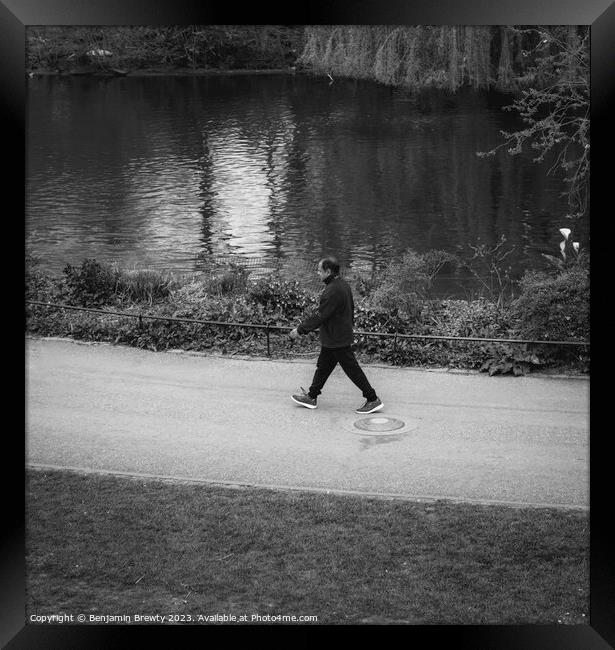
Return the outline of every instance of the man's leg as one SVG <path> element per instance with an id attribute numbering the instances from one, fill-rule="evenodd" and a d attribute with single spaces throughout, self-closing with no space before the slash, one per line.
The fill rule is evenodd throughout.
<path id="1" fill-rule="evenodd" d="M 361 390 L 363 395 L 368 402 L 373 401 L 377 399 L 377 394 L 370 384 L 359 364 L 350 346 L 343 348 L 338 348 L 334 350 L 336 359 L 340 364 L 346 374 L 357 387 Z"/>
<path id="2" fill-rule="evenodd" d="M 311 398 L 316 398 L 321 392 L 321 390 L 337 363 L 337 359 L 336 356 L 331 349 L 322 347 L 317 362 L 317 367 L 310 387 L 308 393 Z"/>

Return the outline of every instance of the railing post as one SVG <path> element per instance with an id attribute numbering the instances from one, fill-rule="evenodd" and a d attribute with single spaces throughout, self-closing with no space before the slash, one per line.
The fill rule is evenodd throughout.
<path id="1" fill-rule="evenodd" d="M 138 319 L 139 330 L 143 328 L 143 325 L 142 314 L 139 314 Z"/>
<path id="2" fill-rule="evenodd" d="M 270 356 L 271 356 L 270 349 L 270 332 L 269 327 L 266 327 L 267 348 L 267 355 Z"/>

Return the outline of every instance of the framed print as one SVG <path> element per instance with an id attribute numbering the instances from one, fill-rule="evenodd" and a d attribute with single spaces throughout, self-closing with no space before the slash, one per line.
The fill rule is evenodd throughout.
<path id="1" fill-rule="evenodd" d="M 590 41 L 591 137 L 586 123 L 582 129 L 587 154 L 584 173 L 588 177 L 585 192 L 591 188 L 591 202 L 597 211 L 592 224 L 594 258 L 592 260 L 591 328 L 595 345 L 602 342 L 603 323 L 609 322 L 602 313 L 609 294 L 601 290 L 608 272 L 604 263 L 611 245 L 609 208 L 605 198 L 612 172 L 612 155 L 607 136 L 607 122 L 613 110 L 613 79 L 615 78 L 615 9 L 609 0 L 576 3 L 569 0 L 513 2 L 512 0 L 495 3 L 459 0 L 459 2 L 403 2 L 325 1 L 300 3 L 297 6 L 252 5 L 246 8 L 196 0 L 151 0 L 150 2 L 87 0 L 76 4 L 70 0 L 0 0 L 0 98 L 4 123 L 4 151 L 7 163 L 3 183 L 7 207 L 4 212 L 13 229 L 5 242 L 24 241 L 24 249 L 34 240 L 25 225 L 26 203 L 30 211 L 52 207 L 65 193 L 73 192 L 75 203 L 85 210 L 96 207 L 81 201 L 85 186 L 101 182 L 104 165 L 125 164 L 129 174 L 110 175 L 100 200 L 130 210 L 142 230 L 126 233 L 111 219 L 101 225 L 93 220 L 84 229 L 74 228 L 68 233 L 56 224 L 41 220 L 35 240 L 39 250 L 51 251 L 50 241 L 60 253 L 54 262 L 59 268 L 81 255 L 79 243 L 92 236 L 91 241 L 99 242 L 100 252 L 116 252 L 124 264 L 152 262 L 147 255 L 160 255 L 179 270 L 186 263 L 188 253 L 172 258 L 167 240 L 160 240 L 156 228 L 171 237 L 168 218 L 158 212 L 149 224 L 147 210 L 157 211 L 160 202 L 148 203 L 144 209 L 131 202 L 138 191 L 132 178 L 142 174 L 142 184 L 172 174 L 189 178 L 196 168 L 207 180 L 194 179 L 166 187 L 159 185 L 171 202 L 185 210 L 193 210 L 195 194 L 200 202 L 197 210 L 224 213 L 225 219 L 213 223 L 211 230 L 203 229 L 190 245 L 189 255 L 197 259 L 205 248 L 209 251 L 250 251 L 253 242 L 245 235 L 253 233 L 263 250 L 278 250 L 285 233 L 292 230 L 296 239 L 309 242 L 302 253 L 315 258 L 320 247 L 338 245 L 346 237 L 353 240 L 353 255 L 359 250 L 364 256 L 360 261 L 375 260 L 379 255 L 373 251 L 380 246 L 387 253 L 380 256 L 384 258 L 391 252 L 399 253 L 395 219 L 385 223 L 379 214 L 371 221 L 368 215 L 345 220 L 341 202 L 346 200 L 354 214 L 368 201 L 372 209 L 398 190 L 408 206 L 416 196 L 399 190 L 399 179 L 383 189 L 370 191 L 369 178 L 377 176 L 397 155 L 390 154 L 400 130 L 393 123 L 401 113 L 392 111 L 386 115 L 389 140 L 363 147 L 374 129 L 379 128 L 373 118 L 390 99 L 382 96 L 361 95 L 357 85 L 347 86 L 363 112 L 373 120 L 349 126 L 342 111 L 328 115 L 327 130 L 319 124 L 319 112 L 329 101 L 324 94 L 338 80 L 337 68 L 324 68 L 320 72 L 323 83 L 314 90 L 314 102 L 322 101 L 313 115 L 306 117 L 303 125 L 290 124 L 284 110 L 269 114 L 266 103 L 278 101 L 280 93 L 305 93 L 305 89 L 291 89 L 263 85 L 266 83 L 265 74 L 243 86 L 238 80 L 226 86 L 210 83 L 227 103 L 216 116 L 221 131 L 193 145 L 180 144 L 191 163 L 177 172 L 152 156 L 150 160 L 142 143 L 167 137 L 171 143 L 164 151 L 173 153 L 173 139 L 184 140 L 190 131 L 205 133 L 205 125 L 198 112 L 203 103 L 192 110 L 191 100 L 181 99 L 188 84 L 198 84 L 196 60 L 198 47 L 207 47 L 196 29 L 192 42 L 181 29 L 187 26 L 282 26 L 275 37 L 294 53 L 285 63 L 289 75 L 295 75 L 296 45 L 292 42 L 292 31 L 310 27 L 315 44 L 321 31 L 332 26 L 354 26 L 357 35 L 361 27 L 429 26 L 435 35 L 430 42 L 440 54 L 447 46 L 438 30 L 442 26 L 458 26 L 468 44 L 463 56 L 475 56 L 482 47 L 488 59 L 490 47 L 498 49 L 502 70 L 505 66 L 505 38 L 513 42 L 512 32 L 503 31 L 502 41 L 481 43 L 470 33 L 470 28 L 487 35 L 491 26 L 517 26 L 520 31 L 534 26 L 559 26 L 577 29 L 575 38 L 586 32 Z M 615 564 L 611 550 L 615 541 L 610 525 L 610 495 L 613 492 L 608 480 L 610 457 L 608 420 L 601 420 L 602 400 L 592 400 L 592 423 L 588 448 L 589 470 L 587 491 L 590 505 L 584 504 L 591 525 L 589 531 L 589 616 L 587 622 L 566 620 L 567 613 L 556 624 L 477 624 L 477 617 L 427 625 L 428 617 L 417 623 L 383 615 L 362 618 L 361 625 L 347 625 L 344 619 L 328 619 L 325 625 L 293 625 L 289 620 L 276 625 L 226 625 L 226 620 L 200 621 L 217 625 L 185 625 L 181 618 L 164 621 L 172 625 L 160 625 L 158 619 L 140 621 L 141 625 L 125 625 L 133 620 L 122 620 L 119 606 L 116 619 L 80 625 L 81 619 L 26 620 L 26 549 L 28 544 L 25 525 L 29 506 L 24 489 L 28 460 L 19 417 L 16 428 L 5 424 L 5 442 L 11 448 L 6 452 L 4 527 L 2 532 L 2 574 L 0 576 L 2 622 L 0 623 L 0 640 L 6 648 L 131 647 L 146 640 L 185 638 L 270 643 L 278 637 L 306 647 L 324 641 L 332 633 L 347 641 L 347 633 L 354 640 L 376 641 L 383 633 L 399 635 L 404 643 L 458 648 L 558 648 L 558 650 L 615 647 Z M 37 95 L 31 94 L 32 81 L 37 75 L 27 54 L 28 33 L 44 34 L 44 28 L 150 28 L 148 47 L 157 48 L 156 30 L 177 30 L 183 64 L 193 69 L 188 82 L 171 82 L 162 91 L 152 79 L 164 76 L 164 66 L 158 60 L 156 73 L 149 76 L 150 82 L 129 93 L 119 82 L 140 73 L 129 68 L 128 59 L 113 59 L 113 48 L 103 37 L 85 42 L 81 33 L 82 53 L 67 55 L 61 47 L 49 55 L 50 41 L 38 35 L 40 66 L 51 81 Z M 535 195 L 525 197 L 526 202 L 541 202 L 540 194 L 545 188 L 555 196 L 545 180 L 533 177 L 528 182 L 525 168 L 511 172 L 509 180 L 499 172 L 484 177 L 477 173 L 473 178 L 477 197 L 481 191 L 482 180 L 490 184 L 481 197 L 468 200 L 472 207 L 459 211 L 456 202 L 460 194 L 455 195 L 451 189 L 448 202 L 436 195 L 450 190 L 447 186 L 464 177 L 464 163 L 452 162 L 446 135 L 432 137 L 431 143 L 439 148 L 435 157 L 443 168 L 458 165 L 450 183 L 448 177 L 437 182 L 424 180 L 438 175 L 438 167 L 429 167 L 433 158 L 421 158 L 414 150 L 399 148 L 400 155 L 412 160 L 400 172 L 421 176 L 426 197 L 420 206 L 434 221 L 449 207 L 459 218 L 459 223 L 468 224 L 471 210 L 491 210 L 493 194 L 519 197 L 520 188 L 537 187 Z M 104 152 L 107 141 L 126 137 L 126 132 L 143 132 L 156 123 L 152 115 L 177 101 L 181 105 L 181 120 L 167 114 L 168 124 L 193 120 L 194 124 L 177 126 L 177 131 L 162 134 L 152 130 L 142 141 L 129 145 L 134 148 L 126 158 L 139 164 L 125 161 L 116 151 L 94 169 L 88 168 L 95 156 L 78 160 L 71 169 L 63 167 L 62 148 L 69 150 L 78 142 L 79 152 L 86 152 L 91 141 Z M 309 209 L 298 210 L 290 226 L 261 219 L 264 213 L 275 212 L 282 221 L 284 209 L 291 210 L 296 196 L 278 187 L 282 181 L 270 175 L 277 161 L 293 157 L 286 173 L 294 178 L 304 173 L 316 189 L 308 190 L 298 184 L 292 189 L 316 204 L 322 191 L 323 214 L 327 209 L 337 216 L 333 224 L 323 218 L 313 230 L 319 233 L 312 241 L 310 229 L 300 224 Z M 30 149 L 25 144 L 34 127 L 39 134 L 56 128 L 48 117 L 52 113 L 62 121 L 62 130 L 49 136 L 41 155 L 37 179 L 48 187 L 56 185 L 49 194 L 32 208 L 25 189 Z M 242 126 L 242 119 L 248 120 L 242 98 L 245 95 L 251 105 L 265 106 L 257 118 L 280 129 L 268 142 L 267 156 L 260 158 L 254 152 L 258 147 L 251 136 L 263 126 L 252 121 Z M 425 129 L 434 134 L 447 128 L 438 111 L 450 98 L 428 107 L 419 118 L 405 121 L 404 129 Z M 475 124 L 463 124 L 472 141 L 482 141 L 482 132 L 490 127 L 495 135 L 498 129 L 489 106 L 481 106 Z M 321 134 L 308 144 L 319 151 L 330 146 L 327 172 L 314 166 L 306 171 L 306 159 L 309 157 L 300 138 L 308 139 L 316 131 Z M 365 167 L 349 167 L 333 192 L 324 182 L 332 170 L 352 164 L 367 150 L 373 158 Z M 424 245 L 445 241 L 420 220 L 404 232 L 405 241 L 425 236 Z M 225 72 L 235 54 L 221 35 L 215 57 Z M 224 160 L 225 149 L 240 150 L 244 157 L 239 164 L 232 161 L 215 169 L 212 160 Z M 589 193 L 583 199 L 581 209 L 586 217 L 583 234 L 588 247 L 590 238 Z M 17 329 L 16 309 L 11 305 L 9 318 L 12 328 L 6 345 L 13 348 Z M 9 383 L 20 388 L 28 383 L 21 358 L 15 364 L 18 379 Z M 55 72 L 59 78 L 75 80 L 74 87 L 69 83 L 60 93 L 51 88 Z M 607 354 L 596 355 L 592 372 L 606 373 Z M 12 299 L 21 306 L 21 287 L 7 276 Z M 86 80 L 93 70 L 106 73 L 98 78 L 103 81 L 92 91 Z M 556 199 L 541 205 L 541 218 L 559 206 Z M 69 264 L 65 271 L 75 286 L 79 279 L 78 268 Z M 396 107 L 414 101 L 409 95 L 395 94 Z M 69 187 L 76 170 L 83 170 L 83 184 Z M 365 231 L 377 242 L 370 250 L 360 240 Z M 356 153 L 340 158 L 332 141 Z M 28 118 L 28 100 L 36 106 L 38 122 Z M 112 117 L 98 110 L 100 102 L 116 111 Z M 522 226 L 539 232 L 543 226 L 537 221 Z M 576 97 L 576 82 L 571 81 L 565 92 Z M 142 258 L 131 256 L 139 248 L 150 246 Z M 98 131 L 90 130 L 89 115 L 95 115 Z M 389 69 L 383 57 L 378 61 L 382 75 Z M 387 418 L 374 417 L 374 426 L 385 426 Z M 514 56 L 523 57 L 529 54 L 518 45 Z M 419 56 L 416 44 L 427 41 L 413 40 L 412 56 Z M 300 146 L 289 153 L 288 142 L 300 141 Z M 526 113 L 526 124 L 536 124 L 533 113 Z M 553 263 L 561 263 L 558 249 L 551 256 Z M 561 228 L 565 246 L 570 232 L 567 228 Z M 404 73 L 409 80 L 417 70 L 410 67 Z M 309 408 L 316 407 L 316 397 L 308 396 Z M 434 67 L 432 81 L 445 72 Z M 548 258 L 537 245 L 532 254 Z M 309 92 L 294 104 L 300 110 Z M 575 242 L 568 255 L 576 255 L 579 244 Z M 70 56 L 72 67 L 69 72 L 63 67 Z M 589 139 L 591 139 L 591 175 L 589 171 Z M 494 372 L 511 372 L 500 364 Z M 242 214 L 252 214 L 249 221 L 242 222 Z M 258 29 L 249 38 L 259 41 Z M 511 217 L 505 208 L 496 214 Z M 522 272 L 525 258 L 520 259 L 518 271 Z M 21 250 L 18 250 L 18 268 L 22 262 Z M 355 48 L 357 58 L 361 55 L 361 45 Z M 91 576 L 83 578 L 82 590 Z M 235 111 L 230 117 L 225 114 L 226 109 Z M 24 433 L 29 421 L 24 416 Z M 133 61 L 140 53 L 133 49 Z M 523 245 L 523 235 L 519 235 L 519 246 Z M 544 552 L 557 555 L 558 549 Z M 79 106 L 85 112 L 77 116 Z M 547 221 L 552 230 L 555 221 Z M 482 74 L 477 63 L 476 75 Z M 174 54 L 166 53 L 169 62 Z M 252 189 L 244 195 L 245 186 Z"/>

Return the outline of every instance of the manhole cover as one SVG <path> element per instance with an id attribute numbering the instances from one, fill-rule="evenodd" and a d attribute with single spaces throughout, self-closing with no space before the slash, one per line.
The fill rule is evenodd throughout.
<path id="1" fill-rule="evenodd" d="M 418 424 L 416 421 L 402 420 L 396 417 L 379 415 L 363 417 L 352 422 L 344 421 L 341 423 L 345 429 L 357 434 L 375 436 L 398 435 L 417 428 Z"/>
<path id="2" fill-rule="evenodd" d="M 405 423 L 402 421 L 395 418 L 379 416 L 377 417 L 369 417 L 360 419 L 354 422 L 354 427 L 360 430 L 372 433 L 392 432 L 404 427 Z"/>

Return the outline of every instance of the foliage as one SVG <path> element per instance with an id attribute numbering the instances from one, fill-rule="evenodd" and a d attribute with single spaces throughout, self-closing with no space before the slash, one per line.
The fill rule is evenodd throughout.
<path id="1" fill-rule="evenodd" d="M 495 338 L 506 336 L 508 332 L 506 314 L 493 303 L 486 299 L 472 301 L 458 300 L 422 301 L 420 316 L 412 322 L 405 317 L 401 318 L 391 312 L 379 312 L 360 305 L 357 310 L 357 329 L 374 332 L 383 332 L 435 336 L 457 336 Z M 396 365 L 431 366 L 470 368 L 478 368 L 487 360 L 489 353 L 485 346 L 472 343 L 444 340 L 389 338 L 381 339 L 357 336 L 358 351 Z"/>
<path id="2" fill-rule="evenodd" d="M 390 25 L 384 26 L 306 26 L 305 46 L 298 62 L 315 73 L 367 79 L 394 86 L 417 90 L 433 87 L 454 91 L 465 85 L 476 89 L 497 88 L 503 91 L 515 91 L 534 82 L 545 83 L 544 74 L 536 74 L 535 67 L 541 65 L 543 51 L 536 48 L 536 36 L 530 31 L 508 26 L 467 25 L 413 26 Z M 563 28 L 542 28 L 556 34 Z"/>
<path id="3" fill-rule="evenodd" d="M 536 271 L 527 271 L 521 281 L 521 295 L 511 304 L 511 319 L 521 337 L 548 340 L 588 340 L 590 331 L 589 324 L 589 269 L 579 264 L 554 274 Z"/>
<path id="4" fill-rule="evenodd" d="M 588 339 L 590 327 L 589 320 L 589 251 L 581 248 L 579 242 L 573 241 L 570 228 L 560 228 L 563 239 L 559 245 L 560 253 L 559 257 L 542 253 L 555 271 L 550 274 L 527 274 L 522 285 L 524 292 L 515 306 L 512 317 L 517 318 L 520 331 L 529 335 L 548 338 L 553 340 L 575 338 Z M 566 363 L 583 368 L 585 372 L 589 372 L 589 350 L 582 348 L 561 347 L 549 348 L 541 353 L 546 363 L 556 360 L 558 364 Z"/>
<path id="5" fill-rule="evenodd" d="M 311 310 L 317 307 L 318 302 L 316 297 L 303 289 L 297 281 L 291 281 L 282 279 L 277 276 L 271 276 L 259 280 L 248 288 L 247 299 L 260 307 L 263 313 L 268 313 L 271 317 L 289 321 L 293 319 L 301 318 L 307 310 Z"/>
<path id="6" fill-rule="evenodd" d="M 105 304 L 128 303 L 137 303 L 146 302 L 150 304 L 163 300 L 169 296 L 175 283 L 171 278 L 155 270 L 121 270 L 111 265 L 99 262 L 94 259 L 84 259 L 79 267 L 75 267 L 69 264 L 65 266 L 64 271 L 66 283 L 64 292 L 60 289 L 58 298 L 62 298 L 63 292 L 70 301 L 82 306 L 99 306 Z"/>
<path id="7" fill-rule="evenodd" d="M 370 307 L 368 302 L 361 302 L 355 306 L 355 329 L 382 333 L 401 333 L 405 332 L 408 324 L 406 319 L 402 318 L 399 314 L 389 310 L 382 310 Z"/>
<path id="8" fill-rule="evenodd" d="M 473 255 L 464 262 L 463 266 L 479 281 L 481 288 L 481 295 L 485 295 L 499 307 L 503 307 L 513 296 L 514 283 L 510 275 L 511 267 L 505 265 L 505 260 L 515 247 L 506 247 L 507 238 L 503 234 L 495 246 L 490 246 L 477 240 L 476 245 L 468 245 L 473 251 Z"/>
<path id="9" fill-rule="evenodd" d="M 450 300 L 435 301 L 431 303 L 425 313 L 425 319 L 429 326 L 430 333 L 436 335 L 487 338 L 507 337 L 508 320 L 505 312 L 500 309 L 497 304 L 490 300 L 482 298 L 475 300 Z"/>
<path id="10" fill-rule="evenodd" d="M 573 241 L 571 236 L 572 232 L 569 228 L 560 228 L 559 230 L 562 235 L 563 239 L 560 243 L 560 255 L 556 257 L 550 254 L 542 253 L 542 255 L 549 263 L 553 267 L 561 271 L 565 269 L 580 264 L 589 269 L 589 253 L 585 250 L 581 250 L 580 243 Z"/>
<path id="11" fill-rule="evenodd" d="M 144 269 L 146 270 L 133 270 L 123 271 L 119 274 L 116 292 L 120 294 L 122 300 L 138 302 L 148 302 L 152 304 L 169 296 L 174 283 L 172 279 L 157 271 Z"/>
<path id="12" fill-rule="evenodd" d="M 352 288 L 357 298 L 363 299 L 364 298 L 368 299 L 372 296 L 374 291 L 378 288 L 379 282 L 374 274 L 369 275 L 356 271 L 350 271 L 343 276 Z"/>
<path id="13" fill-rule="evenodd" d="M 493 29 L 487 26 L 310 26 L 306 28 L 306 43 L 299 62 L 314 72 L 368 79 L 391 85 L 415 89 L 434 87 L 455 90 L 463 84 L 470 84 L 476 87 L 487 87 L 491 81 L 490 46 Z"/>
<path id="14" fill-rule="evenodd" d="M 535 161 L 542 162 L 550 151 L 556 152 L 556 159 L 551 169 L 561 168 L 566 176 L 569 203 L 574 211 L 569 217 L 579 218 L 587 212 L 589 193 L 589 182 L 590 72 L 589 30 L 585 27 L 560 26 L 547 28 L 516 29 L 512 30 L 518 37 L 523 37 L 528 44 L 528 49 L 522 51 L 522 55 L 533 63 L 527 68 L 527 82 L 534 86 L 526 89 L 505 110 L 517 112 L 526 126 L 514 132 L 501 131 L 506 141 L 488 152 L 481 152 L 478 156 L 493 155 L 504 146 L 511 155 L 520 154 L 526 144 L 536 151 Z"/>
<path id="15" fill-rule="evenodd" d="M 238 264 L 231 263 L 224 269 L 214 271 L 205 283 L 206 291 L 212 295 L 220 296 L 230 294 L 236 294 L 245 292 L 247 286 L 248 272 Z"/>
<path id="16" fill-rule="evenodd" d="M 376 309 L 395 312 L 416 317 L 420 310 L 420 302 L 429 296 L 429 292 L 433 279 L 443 265 L 449 262 L 455 262 L 456 258 L 452 255 L 443 251 L 434 250 L 421 254 L 407 248 L 400 260 L 394 260 L 389 263 L 384 271 L 377 287 L 371 297 L 371 303 Z"/>
<path id="17" fill-rule="evenodd" d="M 76 304 L 103 307 L 113 306 L 128 314 L 168 318 L 238 323 L 228 327 L 179 321 L 159 321 L 112 314 L 98 314 L 30 305 L 26 305 L 27 331 L 42 336 L 63 336 L 131 345 L 152 350 L 180 349 L 264 355 L 268 352 L 266 332 L 240 324 L 257 323 L 290 329 L 317 305 L 318 295 L 302 289 L 299 283 L 274 275 L 246 285 L 241 292 L 215 293 L 208 277 L 167 284 L 162 276 L 143 274 L 140 286 L 162 286 L 166 292 L 151 300 L 147 291 L 140 293 L 141 302 L 127 296 L 125 279 L 137 277 L 91 260 L 84 260 L 80 268 L 68 267 L 62 281 L 47 277 L 35 261 L 29 259 L 26 275 L 26 298 L 62 303 L 67 298 Z M 414 313 L 398 308 L 398 304 L 378 305 L 368 296 L 358 300 L 355 309 L 356 352 L 361 360 L 401 365 L 480 369 L 495 374 L 521 374 L 532 370 L 559 367 L 589 371 L 589 354 L 570 347 L 550 349 L 539 345 L 527 348 L 519 344 L 479 344 L 461 341 L 366 336 L 359 332 L 489 338 L 586 339 L 589 333 L 588 316 L 588 269 L 578 263 L 556 274 L 527 274 L 522 283 L 523 293 L 510 307 L 503 308 L 487 297 L 476 300 L 432 300 L 416 297 Z M 319 348 L 314 334 L 291 342 L 286 329 L 269 331 L 273 356 L 315 355 Z M 403 268 L 418 270 L 428 277 L 425 269 L 432 269 L 443 258 L 438 253 L 431 255 L 408 254 Z M 383 283 L 397 277 L 401 287 L 405 281 L 402 272 L 373 279 L 376 294 Z M 410 290 L 415 291 L 417 285 L 410 282 Z"/>
<path id="18" fill-rule="evenodd" d="M 210 316 L 212 303 L 217 302 L 228 302 L 228 297 L 222 297 L 217 300 L 210 294 L 206 281 L 193 279 L 182 285 L 176 289 L 170 297 L 170 307 L 173 316 L 180 317 L 208 320 Z"/>
<path id="19" fill-rule="evenodd" d="M 27 255 L 25 261 L 25 296 L 27 300 L 48 301 L 55 299 L 60 294 L 61 288 L 61 283 L 51 277 L 41 269 L 40 259 Z"/>
<path id="20" fill-rule="evenodd" d="M 83 306 L 99 306 L 106 303 L 115 302 L 116 292 L 120 275 L 119 271 L 105 264 L 100 263 L 94 259 L 84 259 L 79 267 L 75 267 L 69 264 L 66 265 L 63 271 L 65 275 L 70 297 L 76 304 Z"/>
<path id="21" fill-rule="evenodd" d="M 38 26 L 27 28 L 27 65 L 30 70 L 43 69 L 65 70 L 84 69 L 108 71 L 115 69 L 168 68 L 264 69 L 285 68 L 294 64 L 303 44 L 303 28 L 298 26 L 236 25 L 189 25 L 181 26 Z M 97 50 L 105 53 L 96 55 Z"/>
<path id="22" fill-rule="evenodd" d="M 488 372 L 490 376 L 497 374 L 504 374 L 511 373 L 516 376 L 528 374 L 532 369 L 538 369 L 543 363 L 534 350 L 527 345 L 505 344 L 491 344 L 483 348 L 483 352 L 487 358 L 480 368 L 481 371 Z"/>
<path id="23" fill-rule="evenodd" d="M 254 312 L 247 303 L 244 295 L 225 294 L 212 294 L 210 285 L 207 280 L 203 281 L 194 280 L 176 289 L 172 295 L 169 304 L 169 316 L 180 318 L 187 318 L 199 320 L 206 320 L 242 322 L 253 322 Z"/>

